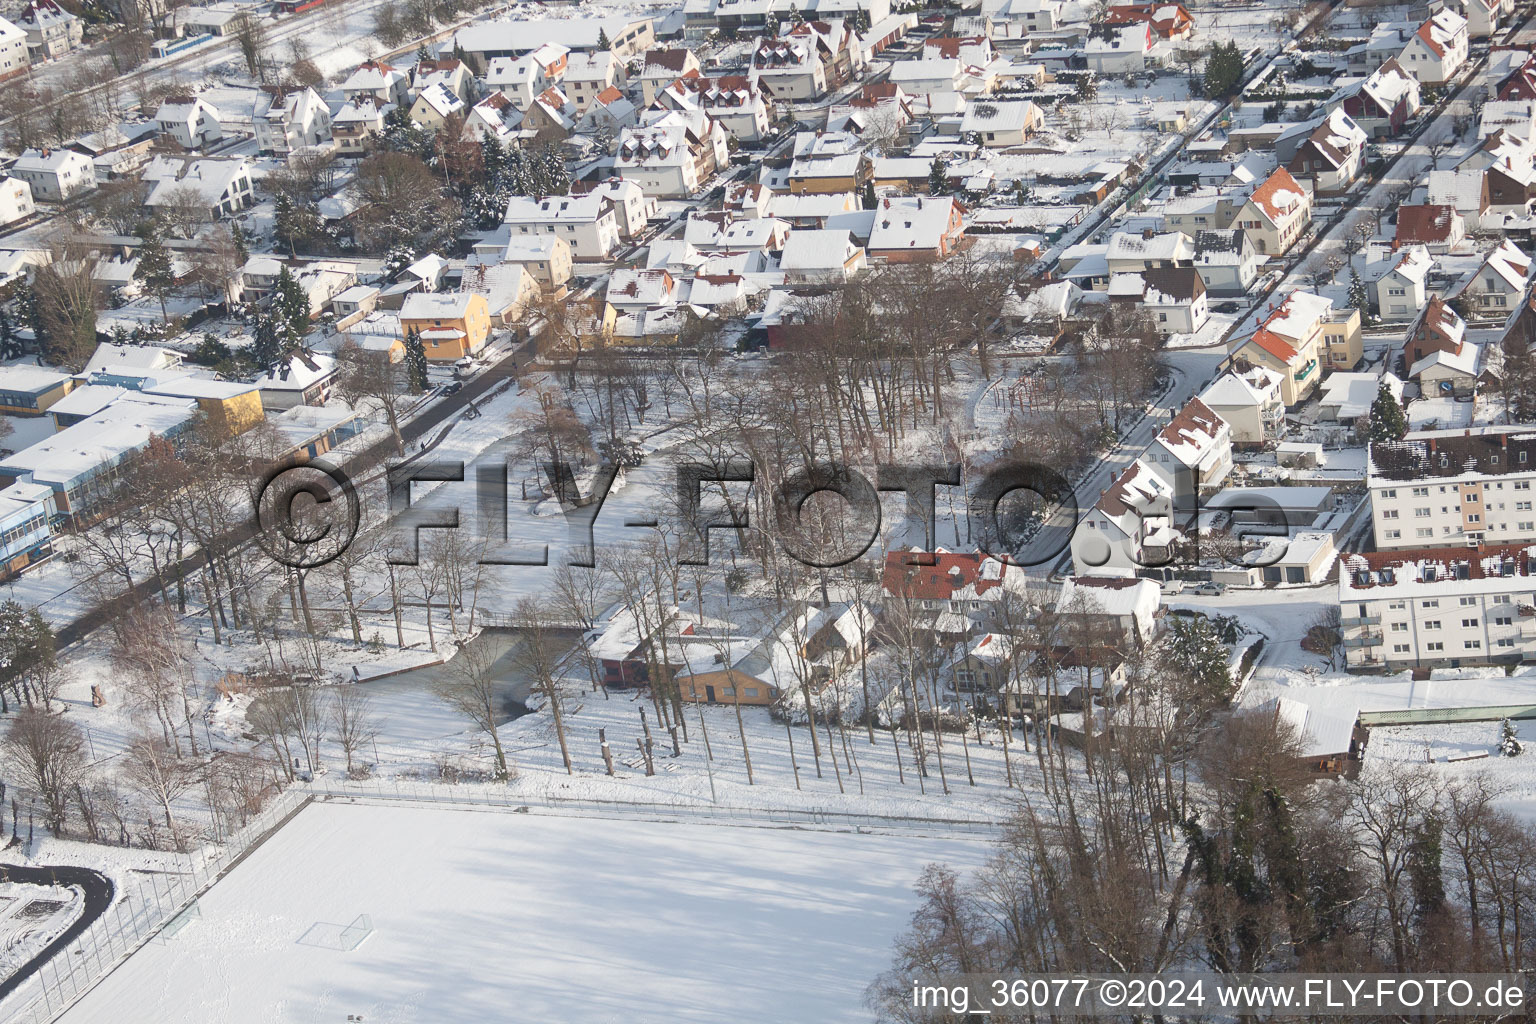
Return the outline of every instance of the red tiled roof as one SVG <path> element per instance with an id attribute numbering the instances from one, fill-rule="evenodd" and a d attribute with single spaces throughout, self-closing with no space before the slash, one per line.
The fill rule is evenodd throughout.
<path id="1" fill-rule="evenodd" d="M 887 593 L 904 595 L 916 600 L 950 600 L 955 592 L 971 586 L 978 595 L 1001 584 L 1001 579 L 981 579 L 982 565 L 991 558 L 979 552 L 964 553 L 943 551 L 934 553 L 895 551 L 887 554 L 881 583 Z M 934 560 L 932 565 L 912 565 L 906 561 L 915 557 Z M 1004 564 L 1004 574 L 1010 567 Z"/>
<path id="2" fill-rule="evenodd" d="M 1265 328 L 1261 328 L 1250 337 L 1249 341 L 1283 362 L 1288 363 L 1297 357 L 1298 351 L 1288 342 L 1273 332 Z"/>

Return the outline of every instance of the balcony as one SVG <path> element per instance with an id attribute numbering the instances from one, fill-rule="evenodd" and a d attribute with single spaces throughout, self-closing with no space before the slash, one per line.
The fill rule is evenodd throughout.
<path id="1" fill-rule="evenodd" d="M 1384 635 L 1379 632 L 1367 632 L 1356 636 L 1345 637 L 1342 644 L 1347 648 L 1353 648 L 1379 646 L 1383 643 Z"/>
<path id="2" fill-rule="evenodd" d="M 1375 625 L 1380 625 L 1382 620 L 1380 615 L 1365 615 L 1367 616 L 1345 617 L 1341 618 L 1341 624 L 1344 628 Z"/>

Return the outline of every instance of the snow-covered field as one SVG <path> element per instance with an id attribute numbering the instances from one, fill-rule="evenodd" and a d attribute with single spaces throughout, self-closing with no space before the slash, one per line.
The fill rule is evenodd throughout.
<path id="1" fill-rule="evenodd" d="M 862 987 L 888 963 L 891 942 L 916 904 L 910 888 L 926 863 L 941 860 L 963 870 L 979 865 L 988 847 L 979 842 L 724 826 L 619 821 L 405 806 L 319 804 L 310 806 L 201 899 L 201 918 L 168 941 L 146 945 L 61 1019 L 67 1024 L 139 1021 L 237 1024 L 342 1021 L 355 1014 L 370 1024 L 449 1021 L 867 1021 Z M 350 953 L 314 940 L 316 924 L 348 925 L 361 914 L 370 917 L 373 931 Z"/>

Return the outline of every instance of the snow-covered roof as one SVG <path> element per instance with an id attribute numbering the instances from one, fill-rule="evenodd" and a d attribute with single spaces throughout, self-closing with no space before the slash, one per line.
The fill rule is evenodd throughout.
<path id="1" fill-rule="evenodd" d="M 1378 395 L 1380 387 L 1384 382 L 1395 400 L 1401 402 L 1404 384 L 1396 375 L 1389 372 L 1382 374 L 1371 372 L 1346 372 L 1336 371 L 1323 380 L 1319 402 L 1322 407 L 1332 410 L 1337 420 L 1350 421 L 1370 414 L 1370 410 Z"/>
<path id="2" fill-rule="evenodd" d="M 431 293 L 416 291 L 407 296 L 400 310 L 401 320 L 461 319 L 467 316 L 474 292 L 447 292 Z"/>
<path id="3" fill-rule="evenodd" d="M 848 231 L 824 229 L 798 229 L 791 232 L 785 244 L 780 261 L 781 270 L 798 271 L 841 270 L 849 260 L 857 255 L 859 247 L 852 242 Z"/>
<path id="4" fill-rule="evenodd" d="M 957 212 L 955 200 L 948 197 L 917 197 L 882 199 L 875 209 L 876 214 L 869 240 L 870 251 L 925 250 L 938 248 L 946 235 L 950 233 Z"/>
<path id="5" fill-rule="evenodd" d="M 1281 376 L 1268 368 L 1254 366 L 1244 373 L 1228 372 L 1217 379 L 1201 393 L 1200 398 L 1209 407 L 1214 409 L 1256 406 L 1278 399 Z"/>

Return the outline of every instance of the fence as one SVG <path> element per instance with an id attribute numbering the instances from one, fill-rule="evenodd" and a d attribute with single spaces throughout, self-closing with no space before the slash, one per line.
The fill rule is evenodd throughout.
<path id="1" fill-rule="evenodd" d="M 831 829 L 930 834 L 936 832 L 994 838 L 1003 830 L 1001 821 L 977 818 L 940 818 L 848 812 L 837 810 L 731 806 L 700 802 L 628 802 L 525 794 L 501 785 L 454 785 L 376 780 L 357 782 L 321 779 L 305 787 L 314 798 L 502 807 L 507 809 L 534 808 L 578 816 L 672 821 L 687 820 L 773 825 L 818 826 Z"/>
<path id="2" fill-rule="evenodd" d="M 112 904 L 89 928 L 56 952 L 0 1006 L 8 1024 L 45 1024 L 58 1018 L 105 975 L 150 940 L 163 933 L 169 938 L 177 929 L 171 926 L 224 872 L 311 799 L 310 793 L 291 788 L 273 799 L 263 811 L 221 845 L 186 855 L 183 871 L 152 872 L 117 887 Z"/>

